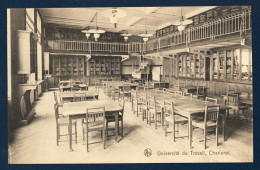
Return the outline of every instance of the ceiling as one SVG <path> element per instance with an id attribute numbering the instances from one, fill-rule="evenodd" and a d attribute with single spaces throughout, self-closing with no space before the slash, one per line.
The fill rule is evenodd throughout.
<path id="1" fill-rule="evenodd" d="M 197 6 L 193 6 L 185 7 L 124 7 L 116 8 L 123 10 L 128 14 L 124 17 L 119 19 L 117 23 L 117 27 L 114 29 L 114 24 L 110 23 L 109 18 L 103 15 L 104 11 L 111 8 L 41 8 L 39 9 L 44 22 L 44 23 L 49 24 L 53 24 L 59 26 L 77 29 L 82 29 L 85 27 L 90 26 L 90 28 L 94 28 L 96 24 L 96 13 L 97 15 L 97 25 L 99 28 L 109 32 L 122 32 L 126 31 L 134 35 L 137 35 L 145 32 L 145 25 L 148 33 L 154 34 L 156 30 L 163 28 L 170 25 L 175 21 L 180 19 L 182 9 L 182 15 L 186 18 L 188 18 L 213 8 L 216 6 L 202 6 L 204 7 Z"/>

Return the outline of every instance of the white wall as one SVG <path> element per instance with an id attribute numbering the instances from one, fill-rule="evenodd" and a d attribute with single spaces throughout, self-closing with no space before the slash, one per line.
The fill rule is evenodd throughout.
<path id="1" fill-rule="evenodd" d="M 161 67 L 160 66 L 156 67 L 158 66 L 152 68 L 152 80 L 156 81 L 160 81 L 161 69 Z"/>

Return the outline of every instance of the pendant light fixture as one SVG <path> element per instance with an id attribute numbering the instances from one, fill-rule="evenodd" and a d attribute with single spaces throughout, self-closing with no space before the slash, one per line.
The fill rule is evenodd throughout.
<path id="1" fill-rule="evenodd" d="M 105 33 L 105 31 L 100 29 L 98 29 L 97 24 L 97 12 L 96 14 L 96 18 L 95 16 L 96 20 L 96 24 L 95 29 L 91 29 L 87 31 L 90 33 L 93 33 L 94 35 L 95 41 L 97 41 L 100 36 L 101 33 Z"/>
<path id="2" fill-rule="evenodd" d="M 90 35 L 91 35 L 89 31 L 89 27 L 86 28 L 81 31 L 81 32 L 85 34 L 86 38 L 89 39 Z"/>
<path id="3" fill-rule="evenodd" d="M 110 22 L 113 24 L 114 24 L 114 27 L 115 29 L 119 18 L 122 18 L 126 16 L 127 14 L 126 12 L 120 9 L 114 8 L 110 9 L 108 9 L 103 12 L 103 16 L 105 17 L 109 17 Z"/>
<path id="4" fill-rule="evenodd" d="M 185 20 L 183 15 L 182 14 L 182 7 L 181 9 L 181 17 L 179 21 L 176 21 L 172 24 L 177 26 L 179 32 L 182 33 L 183 30 L 184 32 L 186 25 L 188 25 L 194 22 L 191 20 Z"/>
<path id="5" fill-rule="evenodd" d="M 143 37 L 143 41 L 146 42 L 148 41 L 149 37 L 153 36 L 153 34 L 148 34 L 146 27 L 146 17 L 145 19 L 145 34 L 139 34 L 140 37 Z"/>
<path id="6" fill-rule="evenodd" d="M 132 36 L 132 34 L 128 34 L 127 32 L 124 33 L 120 35 L 123 36 L 126 43 L 128 40 L 129 36 Z"/>

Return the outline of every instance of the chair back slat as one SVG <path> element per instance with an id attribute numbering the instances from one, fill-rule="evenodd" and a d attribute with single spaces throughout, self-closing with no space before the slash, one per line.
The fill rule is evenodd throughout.
<path id="1" fill-rule="evenodd" d="M 122 108 L 121 113 L 122 117 L 124 113 L 125 100 L 121 99 L 119 99 L 119 104 Z"/>
<path id="2" fill-rule="evenodd" d="M 207 97 L 206 97 L 205 101 L 211 102 L 217 104 L 218 104 L 218 99 Z"/>
<path id="3" fill-rule="evenodd" d="M 148 102 L 148 108 L 151 109 L 155 109 L 156 107 L 156 102 L 155 97 L 149 96 L 147 96 Z"/>
<path id="4" fill-rule="evenodd" d="M 227 90 L 227 94 L 235 94 L 235 91 L 233 90 Z"/>
<path id="5" fill-rule="evenodd" d="M 174 112 L 174 110 L 173 103 L 169 102 L 166 102 L 164 99 L 164 113 L 168 116 L 172 116 Z"/>
<path id="6" fill-rule="evenodd" d="M 86 111 L 86 121 L 89 126 L 90 124 L 93 125 L 104 122 L 105 120 L 105 107 L 100 107 L 98 108 L 87 108 Z"/>
<path id="7" fill-rule="evenodd" d="M 131 87 L 128 85 L 124 86 L 123 87 L 123 92 L 130 92 L 131 91 Z"/>
<path id="8" fill-rule="evenodd" d="M 54 111 L 55 115 L 56 123 L 58 123 L 59 115 L 58 110 L 58 106 L 56 102 L 54 105 Z"/>
<path id="9" fill-rule="evenodd" d="M 219 113 L 219 107 L 220 109 L 219 105 L 215 106 L 206 106 L 205 109 L 205 119 L 204 117 L 205 124 L 209 121 L 216 121 L 216 123 L 218 123 Z"/>
<path id="10" fill-rule="evenodd" d="M 203 86 L 199 86 L 198 84 L 197 89 L 197 95 L 204 95 L 205 93 L 205 87 Z"/>
<path id="11" fill-rule="evenodd" d="M 191 93 L 183 93 L 183 96 L 191 97 L 192 99 L 193 95 L 192 93 Z"/>
<path id="12" fill-rule="evenodd" d="M 73 101 L 76 102 L 86 101 L 86 93 L 74 93 L 74 96 Z"/>
<path id="13" fill-rule="evenodd" d="M 60 103 L 58 101 L 57 92 L 54 91 L 54 98 L 56 103 Z"/>
<path id="14" fill-rule="evenodd" d="M 238 106 L 239 102 L 239 98 L 238 94 L 228 94 L 227 97 L 227 101 L 226 105 L 233 106 Z"/>

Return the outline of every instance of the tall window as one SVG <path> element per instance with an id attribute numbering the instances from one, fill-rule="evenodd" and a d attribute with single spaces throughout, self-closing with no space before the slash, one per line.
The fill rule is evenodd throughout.
<path id="1" fill-rule="evenodd" d="M 251 75 L 249 78 L 250 72 L 252 70 L 251 53 L 250 55 L 251 51 L 252 50 L 246 49 L 242 49 L 242 51 L 241 56 L 242 54 L 241 61 L 241 80 L 244 81 L 248 81 L 251 79 Z"/>

